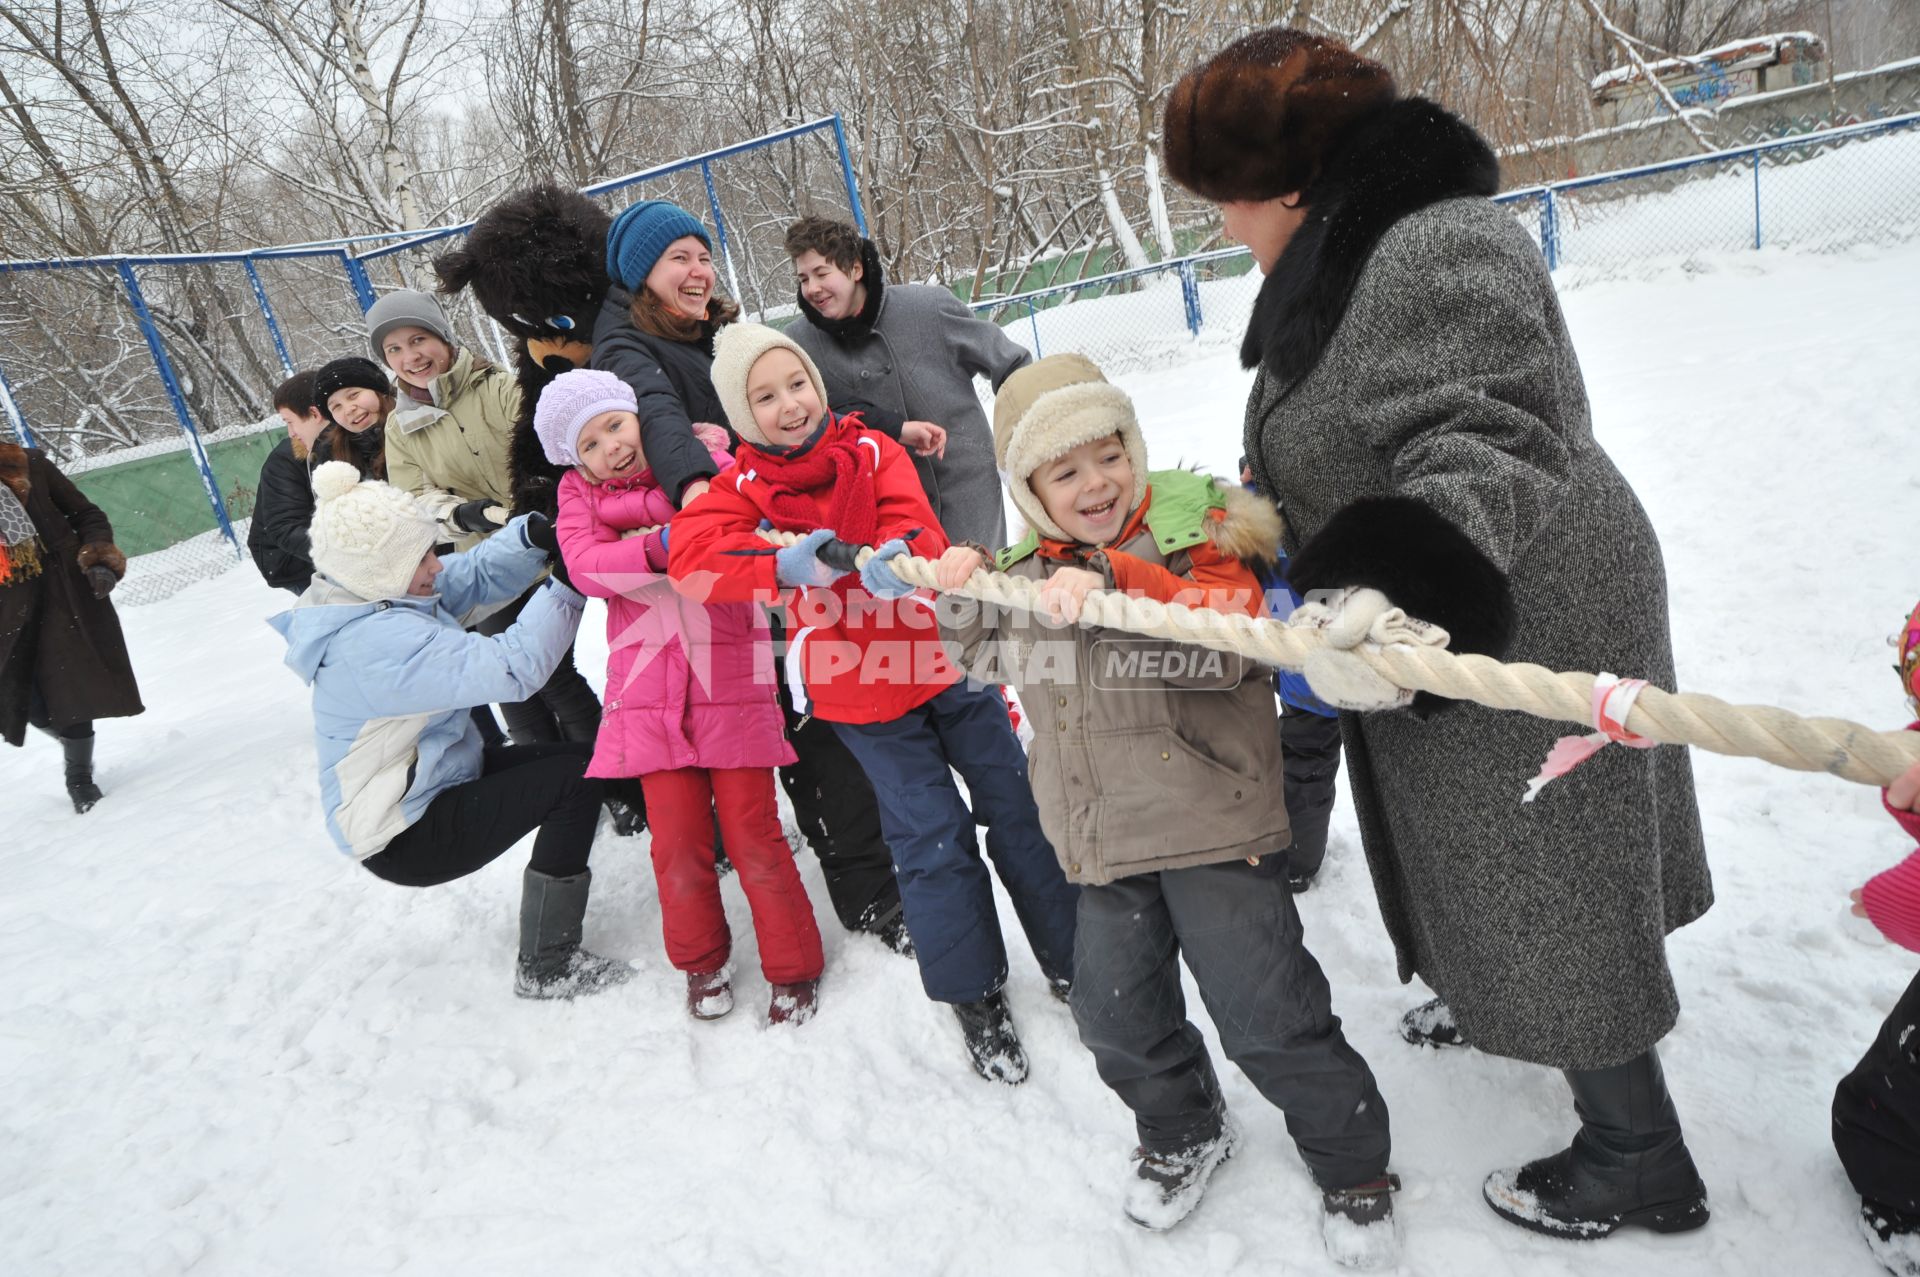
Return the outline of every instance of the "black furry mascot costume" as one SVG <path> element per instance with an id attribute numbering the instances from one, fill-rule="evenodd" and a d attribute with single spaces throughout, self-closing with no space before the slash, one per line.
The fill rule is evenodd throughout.
<path id="1" fill-rule="evenodd" d="M 531 423 L 541 390 L 561 373 L 588 364 L 593 328 L 611 284 L 604 265 L 610 216 L 597 202 L 577 191 L 548 183 L 521 190 L 485 211 L 463 243 L 433 261 L 443 295 L 470 289 L 483 310 L 514 338 L 516 377 L 523 396 L 508 455 L 514 513 L 542 512 L 551 518 L 557 513 L 557 485 L 565 469 L 547 461 Z"/>
<path id="2" fill-rule="evenodd" d="M 518 192 L 485 212 L 462 245 L 437 257 L 433 263 L 442 294 L 451 295 L 470 287 L 484 312 L 514 337 L 516 379 L 521 391 L 521 405 L 509 446 L 510 498 L 514 514 L 539 512 L 551 520 L 557 518 L 557 488 L 564 469 L 547 461 L 531 423 L 541 390 L 564 371 L 587 364 L 593 324 L 609 286 L 603 259 L 610 216 L 588 196 L 548 183 Z M 622 781 L 609 786 L 608 806 L 620 834 L 634 834 L 645 828 L 644 799 L 638 782 Z"/>

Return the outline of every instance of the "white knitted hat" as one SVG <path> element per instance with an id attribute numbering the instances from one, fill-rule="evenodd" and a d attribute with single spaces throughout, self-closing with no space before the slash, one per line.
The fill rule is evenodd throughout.
<path id="1" fill-rule="evenodd" d="M 747 393 L 747 381 L 752 367 L 763 355 L 775 349 L 788 349 L 796 355 L 809 376 L 824 412 L 830 406 L 820 372 L 803 348 L 779 331 L 759 324 L 735 322 L 720 329 L 716 338 L 710 379 L 724 407 L 729 423 L 736 434 L 751 443 L 764 446 L 769 442 L 755 423 Z"/>
<path id="2" fill-rule="evenodd" d="M 311 558 L 319 572 L 368 601 L 406 596 L 419 566 L 438 538 L 438 524 L 429 512 L 409 494 L 382 481 L 362 481 L 354 465 L 331 460 L 315 468 L 312 483 L 318 503 L 310 526 Z"/>
<path id="3" fill-rule="evenodd" d="M 1145 444 L 1131 400 L 1124 391 L 1108 382 L 1096 364 L 1079 354 L 1050 355 L 1016 371 L 1003 382 L 996 397 L 994 427 L 996 459 L 1014 503 L 1031 528 L 1054 540 L 1070 539 L 1049 515 L 1028 481 L 1036 469 L 1079 446 L 1114 434 L 1121 438 L 1133 473 L 1135 504 L 1146 495 L 1148 468 Z"/>

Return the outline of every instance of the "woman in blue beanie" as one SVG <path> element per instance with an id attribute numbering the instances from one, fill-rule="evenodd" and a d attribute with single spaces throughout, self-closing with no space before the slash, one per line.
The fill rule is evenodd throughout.
<path id="1" fill-rule="evenodd" d="M 663 489 L 683 505 L 703 490 L 717 472 L 708 449 L 688 429 L 648 411 L 647 388 L 659 386 L 651 374 L 655 367 L 665 374 L 689 421 L 724 425 L 725 414 L 709 380 L 714 332 L 740 314 L 737 304 L 717 294 L 711 239 L 701 221 L 670 201 L 648 199 L 619 213 L 607 233 L 607 269 L 613 282 L 594 328 L 591 367 L 618 374 L 641 396 L 642 446 Z"/>

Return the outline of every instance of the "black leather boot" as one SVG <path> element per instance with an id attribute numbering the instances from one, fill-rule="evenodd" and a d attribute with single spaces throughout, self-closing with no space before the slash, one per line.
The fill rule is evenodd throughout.
<path id="1" fill-rule="evenodd" d="M 95 736 L 90 732 L 83 736 L 60 736 L 65 758 L 65 784 L 76 813 L 84 814 L 92 809 L 104 795 L 94 782 L 92 771 Z"/>
<path id="2" fill-rule="evenodd" d="M 1025 1081 L 1028 1074 L 1028 1063 L 1014 1027 L 1004 993 L 998 991 L 979 1001 L 953 1004 L 953 1010 L 961 1025 L 969 1060 L 977 1074 L 983 1079 L 1015 1085 Z"/>
<path id="3" fill-rule="evenodd" d="M 1603 1238 L 1623 1226 L 1638 1225 L 1668 1234 L 1704 1226 L 1710 1216 L 1707 1193 L 1686 1147 L 1674 1104 L 1667 1090 L 1656 1052 L 1651 1049 L 1631 1062 L 1605 1069 L 1565 1071 L 1582 1124 L 1569 1149 L 1513 1170 L 1498 1171 L 1486 1179 L 1483 1192 L 1488 1204 L 1505 1219 L 1536 1232 L 1577 1239 Z"/>

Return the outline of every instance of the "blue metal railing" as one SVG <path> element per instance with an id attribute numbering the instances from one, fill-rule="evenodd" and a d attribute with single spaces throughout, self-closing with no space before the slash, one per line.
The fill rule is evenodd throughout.
<path id="1" fill-rule="evenodd" d="M 240 264 L 245 271 L 252 295 L 270 335 L 281 367 L 290 375 L 295 370 L 291 350 L 258 271 L 257 263 L 335 257 L 363 314 L 377 299 L 364 263 L 469 232 L 473 221 L 425 229 L 389 231 L 252 249 L 198 253 L 105 255 L 98 257 L 0 261 L 0 273 L 92 269 L 112 270 L 118 276 L 204 485 L 216 522 L 237 555 L 240 547 L 166 347 L 139 284 L 136 267 Z M 734 276 L 728 229 L 711 169 L 720 160 L 818 132 L 830 130 L 854 222 L 865 234 L 866 222 L 840 116 L 834 115 L 771 132 L 752 139 L 585 186 L 583 192 L 592 196 L 605 195 L 687 170 L 700 170 L 730 281 Z M 33 436 L 23 410 L 0 368 L 0 408 L 12 432 L 32 447 Z"/>

